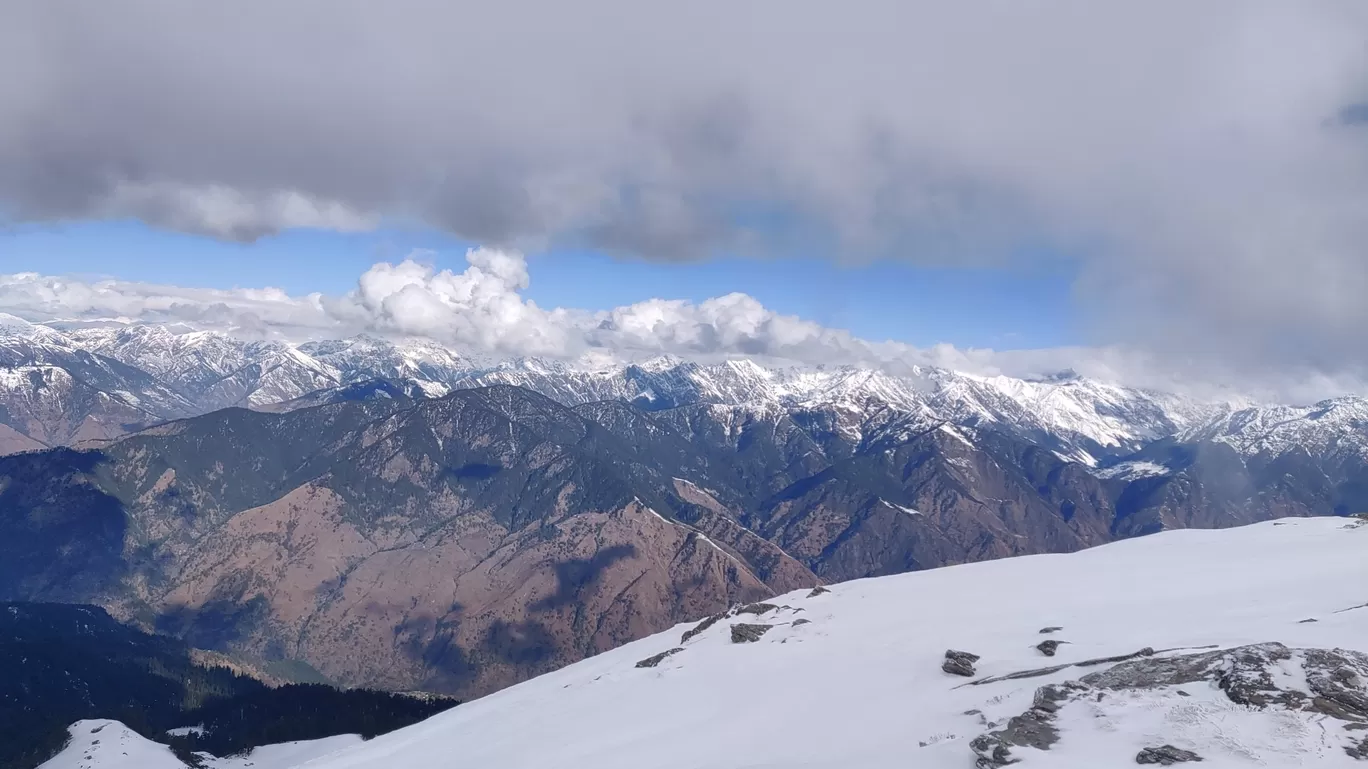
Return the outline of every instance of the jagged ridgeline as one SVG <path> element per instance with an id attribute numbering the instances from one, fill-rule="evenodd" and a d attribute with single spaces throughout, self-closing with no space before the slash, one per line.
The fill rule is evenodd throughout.
<path id="1" fill-rule="evenodd" d="M 276 689 L 227 667 L 197 664 L 190 648 L 180 640 L 146 633 L 114 621 L 104 610 L 90 606 L 34 603 L 0 603 L 0 769 L 32 769 L 62 748 L 68 737 L 67 725 L 84 718 L 116 718 L 144 736 L 170 745 L 186 760 L 194 750 L 225 756 L 259 745 L 352 733 L 369 737 L 413 723 L 455 704 L 454 700 L 439 698 L 422 699 L 363 690 L 343 691 L 324 685 L 288 685 Z M 200 736 L 167 737 L 166 730 L 202 724 L 205 732 Z"/>
<path id="2" fill-rule="evenodd" d="M 345 686 L 478 697 L 683 622 L 816 585 L 1026 554 L 1067 552 L 1170 529 L 1227 527 L 1283 517 L 1347 514 L 1368 508 L 1368 400 L 1350 397 L 1299 407 L 1201 401 L 1065 375 L 1030 381 L 930 369 L 891 373 L 844 367 L 796 368 L 736 360 L 706 364 L 664 359 L 591 370 L 542 359 L 479 363 L 432 346 L 357 339 L 290 347 L 150 326 L 66 331 L 12 322 L 0 339 L 0 599 L 91 604 L 198 648 L 301 667 Z"/>

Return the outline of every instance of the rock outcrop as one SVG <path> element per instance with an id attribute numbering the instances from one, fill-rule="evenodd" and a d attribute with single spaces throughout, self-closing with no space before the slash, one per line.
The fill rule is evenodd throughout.
<path id="1" fill-rule="evenodd" d="M 1164 766 L 1170 766 L 1177 763 L 1196 762 L 1204 761 L 1202 757 L 1192 751 L 1184 750 L 1167 744 L 1157 747 L 1147 747 L 1138 753 L 1135 760 L 1137 764 L 1154 764 Z"/>
<path id="2" fill-rule="evenodd" d="M 683 647 L 676 647 L 652 656 L 635 663 L 637 668 L 653 668 L 657 666 L 667 658 L 682 651 Z"/>
<path id="3" fill-rule="evenodd" d="M 1265 643 L 1235 648 L 1169 656 L 1151 654 L 1122 661 L 1074 681 L 1039 687 L 1030 709 L 1010 719 L 1005 727 L 976 737 L 970 745 L 980 769 L 996 769 L 1016 762 L 1012 748 L 1026 746 L 1046 751 L 1061 738 L 1055 722 L 1062 710 L 1083 702 L 1096 709 L 1110 695 L 1146 696 L 1160 700 L 1192 696 L 1180 687 L 1207 683 L 1237 708 L 1236 716 L 1270 710 L 1300 712 L 1315 720 L 1322 729 L 1339 731 L 1345 753 L 1354 758 L 1364 758 L 1365 740 L 1358 735 L 1368 728 L 1368 654 L 1340 649 L 1292 649 L 1280 643 Z M 1165 744 L 1144 749 L 1135 757 L 1136 763 L 1167 765 L 1204 760 L 1193 750 Z"/>
<path id="4" fill-rule="evenodd" d="M 752 643 L 760 640 L 772 627 L 771 625 L 743 623 L 732 624 L 730 630 L 731 643 Z"/>
<path id="5" fill-rule="evenodd" d="M 974 665 L 980 659 L 979 655 L 968 652 L 953 650 L 947 650 L 942 665 L 942 670 L 949 674 L 967 677 L 972 677 L 976 672 Z"/>

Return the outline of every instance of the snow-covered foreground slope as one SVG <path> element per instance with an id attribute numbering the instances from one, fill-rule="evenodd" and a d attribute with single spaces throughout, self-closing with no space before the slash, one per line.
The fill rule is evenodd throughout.
<path id="1" fill-rule="evenodd" d="M 828 592 L 796 592 L 718 619 L 697 634 L 689 623 L 456 708 L 413 726 L 302 764 L 309 769 L 386 769 L 404 767 L 659 769 L 859 769 L 965 767 L 994 767 L 993 750 L 1023 767 L 1086 768 L 1133 766 L 1142 750 L 1169 745 L 1202 756 L 1202 767 L 1364 767 L 1349 753 L 1368 737 L 1368 693 L 1368 657 L 1314 650 L 1368 650 L 1368 526 L 1345 518 L 1287 520 L 1219 531 L 1177 530 L 1072 554 L 1016 558 L 833 585 Z M 972 679 L 942 672 L 947 648 L 980 654 Z M 1064 668 L 1032 677 L 992 680 L 1049 666 Z M 1063 641 L 1052 658 L 1036 648 L 1043 640 Z M 1134 659 L 1078 666 L 1081 662 L 1139 653 Z M 651 668 L 637 664 L 675 649 Z M 1226 651 L 1273 641 L 1282 645 Z"/>
<path id="2" fill-rule="evenodd" d="M 1038 688 L 1111 667 L 1070 667 L 1051 675 L 976 685 L 941 671 L 944 652 L 951 647 L 979 654 L 977 678 L 1152 649 L 1280 643 L 1294 649 L 1338 647 L 1368 651 L 1368 608 L 1350 609 L 1368 602 L 1368 528 L 1343 519 L 1309 519 L 1261 524 L 1233 530 L 1170 532 L 1068 555 L 1034 556 L 840 584 L 824 595 L 788 594 L 771 602 L 789 608 L 723 619 L 681 644 L 687 624 L 465 705 L 416 725 L 306 765 L 312 769 L 374 769 L 416 767 L 655 769 L 971 767 L 976 761 L 970 742 L 1029 709 Z M 1054 720 L 1060 739 L 1049 750 L 1015 749 L 1022 766 L 1097 768 L 1133 765 L 1140 750 L 1167 744 L 1197 752 L 1207 767 L 1362 766 L 1345 749 L 1368 735 L 1324 714 L 1237 705 L 1211 682 L 1196 682 L 1177 687 L 1102 692 L 1063 705 Z M 1296 654 L 1277 666 L 1288 687 L 1308 688 Z M 732 624 L 771 625 L 754 643 L 732 643 Z M 1066 641 L 1050 659 L 1034 647 L 1045 638 Z M 636 662 L 681 646 L 654 668 L 638 668 Z M 1194 651 L 1158 653 L 1157 659 Z"/>
<path id="3" fill-rule="evenodd" d="M 168 747 L 147 740 L 117 721 L 94 719 L 77 722 L 70 727 L 71 739 L 63 751 L 42 765 L 39 769 L 182 769 L 185 765 L 177 759 Z"/>
<path id="4" fill-rule="evenodd" d="M 260 746 L 243 755 L 220 758 L 209 758 L 205 761 L 207 769 L 289 769 L 317 758 L 359 745 L 362 741 L 359 735 L 350 734 L 319 739 Z"/>
<path id="5" fill-rule="evenodd" d="M 77 722 L 70 727 L 71 741 L 59 754 L 43 764 L 39 769 L 185 769 L 186 765 L 174 756 L 166 746 L 148 740 L 117 721 L 94 719 Z M 358 735 L 339 735 L 322 739 L 262 746 L 242 755 L 222 758 L 204 757 L 204 769 L 287 769 L 361 743 Z"/>

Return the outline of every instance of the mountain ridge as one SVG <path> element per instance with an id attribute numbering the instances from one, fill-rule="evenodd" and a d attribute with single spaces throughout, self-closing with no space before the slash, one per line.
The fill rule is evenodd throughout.
<path id="1" fill-rule="evenodd" d="M 1071 376 L 1029 380 L 969 375 L 943 369 L 915 368 L 904 377 L 856 367 L 767 367 L 742 358 L 706 365 L 668 357 L 610 367 L 581 367 L 550 359 L 522 358 L 496 362 L 466 357 L 426 340 L 392 342 L 370 336 L 297 345 L 241 341 L 216 332 L 176 331 L 154 324 L 78 328 L 64 332 L 36 324 L 0 324 L 0 366 L 13 370 L 47 360 L 105 397 L 145 412 L 126 414 L 120 425 L 144 425 L 232 406 L 270 408 L 372 380 L 388 380 L 415 394 L 436 398 L 458 389 L 498 383 L 521 385 L 569 405 L 605 400 L 625 400 L 652 411 L 700 403 L 832 408 L 851 412 L 881 406 L 963 425 L 991 425 L 1054 442 L 1063 455 L 1087 465 L 1162 437 L 1196 433 L 1237 410 L 1238 402 L 1205 402 Z M 82 437 L 113 437 L 116 428 L 95 436 L 35 429 L 10 417 L 0 422 L 44 445 L 58 445 Z M 126 378 L 140 371 L 147 383 L 97 382 L 75 360 L 83 356 L 107 367 L 118 365 Z M 43 386 L 23 383 L 12 374 L 0 383 L 0 406 L 31 399 Z M 101 412 L 101 407 L 72 404 L 69 413 Z"/>
<path id="2" fill-rule="evenodd" d="M 205 648 L 283 664 L 302 662 L 339 683 L 405 690 L 426 688 L 468 697 L 483 694 L 648 634 L 679 620 L 797 588 L 1013 556 L 1072 551 L 1171 529 L 1228 527 L 1279 518 L 1368 511 L 1368 435 L 1357 398 L 1307 408 L 1212 406 L 1070 376 L 1040 383 L 923 369 L 911 378 L 849 368 L 780 370 L 741 360 L 712 365 L 669 359 L 595 370 L 530 358 L 451 373 L 451 382 L 398 377 L 400 364 L 431 373 L 452 362 L 428 347 L 410 355 L 377 339 L 360 339 L 310 348 L 353 367 L 346 370 L 279 346 L 237 342 L 236 354 L 266 356 L 244 366 L 231 355 L 218 378 L 178 377 L 235 406 L 77 434 L 76 448 L 33 449 L 0 460 L 0 599 L 85 602 Z M 49 332 L 28 330 L 5 338 L 15 350 L 32 339 L 99 372 L 142 371 L 98 352 L 62 348 Z M 187 341 L 169 332 L 103 329 L 104 338 L 165 345 Z M 115 412 L 67 413 L 69 422 L 109 424 Z M 342 383 L 294 396 L 321 372 Z M 251 393 L 290 393 L 284 402 L 252 403 Z M 272 377 L 306 371 L 298 387 Z"/>

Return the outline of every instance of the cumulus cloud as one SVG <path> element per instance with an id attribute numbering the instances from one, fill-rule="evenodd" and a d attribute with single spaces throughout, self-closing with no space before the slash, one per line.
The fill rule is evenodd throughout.
<path id="1" fill-rule="evenodd" d="M 377 263 L 359 277 L 356 288 L 342 296 L 292 296 L 278 289 L 199 289 L 108 279 L 92 281 L 27 273 L 0 275 L 0 308 L 36 320 L 108 320 L 177 323 L 234 334 L 299 341 L 361 333 L 432 339 L 466 351 L 571 358 L 593 353 L 618 359 L 667 354 L 695 357 L 749 355 L 804 362 L 877 363 L 876 347 L 840 331 L 772 311 L 747 295 L 736 293 L 695 304 L 688 301 L 653 299 L 600 312 L 563 308 L 543 309 L 521 294 L 530 285 L 526 262 L 520 252 L 493 248 L 469 249 L 465 271 L 437 270 L 415 254 L 399 263 Z"/>
<path id="2" fill-rule="evenodd" d="M 667 355 L 707 362 L 744 356 L 778 364 L 868 367 L 902 375 L 917 367 L 932 366 L 980 374 L 1041 378 L 1069 370 L 1094 378 L 1209 397 L 1238 396 L 1306 402 L 1333 395 L 1365 391 L 1363 374 L 1330 374 L 1302 367 L 1254 378 L 1217 361 L 1190 361 L 1180 368 L 1139 348 L 1119 346 L 1000 350 L 939 344 L 924 349 L 896 341 L 874 341 L 768 308 L 749 295 L 734 293 L 697 302 L 656 298 L 603 311 L 540 307 L 522 294 L 530 282 L 523 254 L 506 249 L 474 248 L 466 252 L 467 268 L 460 272 L 434 269 L 421 251 L 398 263 L 375 263 L 346 295 L 291 295 L 279 289 L 202 289 L 110 279 L 94 280 L 27 273 L 0 275 L 0 312 L 49 323 L 156 322 L 222 332 L 244 338 L 298 342 L 367 333 L 396 338 L 420 338 L 439 342 L 467 355 L 552 357 L 597 367 Z"/>
<path id="3" fill-rule="evenodd" d="M 1100 340 L 1162 359 L 1265 373 L 1304 368 L 1345 376 L 1368 364 L 1364 205 L 1368 202 L 1368 48 L 1368 7 L 1356 0 L 1103 3 L 899 0 L 646 3 L 630 0 L 471 2 L 296 0 L 223 4 L 49 2 L 8 3 L 0 35 L 0 211 L 21 220 L 135 216 L 161 226 L 242 239 L 289 227 L 366 228 L 390 216 L 423 221 L 480 243 L 531 246 L 568 242 L 651 258 L 689 258 L 733 249 L 777 253 L 800 246 L 834 256 L 966 261 L 1009 258 L 1023 244 L 1052 247 L 1078 263 L 1078 292 Z M 796 350 L 824 333 L 758 314 L 741 299 L 719 300 L 669 332 L 687 349 L 778 340 Z M 474 285 L 407 284 L 389 309 L 360 304 L 398 326 L 433 325 L 462 290 L 483 314 L 530 313 L 522 304 L 485 303 Z M 600 334 L 658 344 L 656 319 L 677 311 L 664 304 L 612 319 Z M 342 309 L 318 309 L 319 322 L 347 322 Z M 554 328 L 537 342 L 554 348 Z"/>

